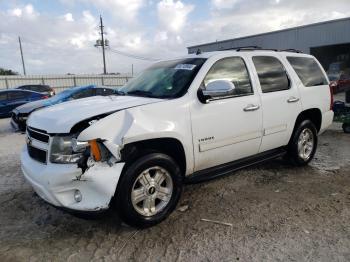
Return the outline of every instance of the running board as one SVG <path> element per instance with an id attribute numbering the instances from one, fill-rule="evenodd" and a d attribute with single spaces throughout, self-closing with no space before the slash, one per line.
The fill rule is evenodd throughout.
<path id="1" fill-rule="evenodd" d="M 287 153 L 286 149 L 282 147 L 282 148 L 275 149 L 271 150 L 248 157 L 231 162 L 220 165 L 203 170 L 197 171 L 191 175 L 185 178 L 185 183 L 196 183 L 205 181 L 213 179 L 222 176 L 230 174 L 235 171 L 254 165 L 258 164 L 283 156 Z"/>

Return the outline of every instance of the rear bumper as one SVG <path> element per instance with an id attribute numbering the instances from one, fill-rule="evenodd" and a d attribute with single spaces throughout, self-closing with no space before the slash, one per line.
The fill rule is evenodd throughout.
<path id="1" fill-rule="evenodd" d="M 102 211 L 109 208 L 110 201 L 114 195 L 119 178 L 121 174 L 124 163 L 118 163 L 111 166 L 104 163 L 96 163 L 91 167 L 82 175 L 81 169 L 75 164 L 51 164 L 53 163 L 44 164 L 37 162 L 30 157 L 25 146 L 21 154 L 21 167 L 25 178 L 30 183 L 37 194 L 47 202 L 57 207 L 77 211 L 89 212 L 94 211 Z M 77 202 L 74 196 L 78 190 L 81 195 L 81 201 Z"/>
<path id="2" fill-rule="evenodd" d="M 322 122 L 321 127 L 319 133 L 320 134 L 321 134 L 332 124 L 334 116 L 334 112 L 331 110 L 329 111 L 328 111 L 322 114 Z"/>

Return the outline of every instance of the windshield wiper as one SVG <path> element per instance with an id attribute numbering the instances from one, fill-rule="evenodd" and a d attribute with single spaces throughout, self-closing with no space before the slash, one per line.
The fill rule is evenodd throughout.
<path id="1" fill-rule="evenodd" d="M 134 90 L 126 93 L 128 94 L 126 95 L 134 95 L 139 96 L 152 97 L 154 98 L 155 97 L 152 92 L 148 91 L 140 90 Z"/>

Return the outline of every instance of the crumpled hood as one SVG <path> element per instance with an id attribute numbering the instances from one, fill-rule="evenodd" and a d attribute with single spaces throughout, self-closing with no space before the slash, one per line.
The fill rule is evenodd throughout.
<path id="1" fill-rule="evenodd" d="M 163 101 L 162 99 L 149 98 L 132 96 L 96 96 L 94 97 L 84 98 L 55 105 L 33 112 L 30 116 L 27 122 L 28 126 L 39 129 L 44 130 L 49 133 L 69 133 L 72 127 L 77 123 L 95 116 L 103 114 L 110 113 L 132 107 Z"/>

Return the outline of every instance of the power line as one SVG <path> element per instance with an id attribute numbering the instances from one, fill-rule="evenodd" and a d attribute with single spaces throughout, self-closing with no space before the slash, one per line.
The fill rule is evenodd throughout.
<path id="1" fill-rule="evenodd" d="M 128 53 L 113 49 L 110 47 L 106 50 L 108 50 L 113 53 L 128 57 L 140 60 L 149 61 L 158 61 L 161 59 L 154 59 L 141 56 L 135 55 Z"/>

